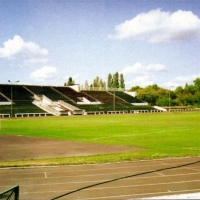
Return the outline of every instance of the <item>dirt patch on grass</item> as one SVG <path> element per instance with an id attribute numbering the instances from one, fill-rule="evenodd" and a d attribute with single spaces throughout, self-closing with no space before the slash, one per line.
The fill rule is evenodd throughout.
<path id="1" fill-rule="evenodd" d="M 5 135 L 0 135 L 0 161 L 17 160 L 36 158 L 53 158 L 58 157 L 79 156 L 90 155 L 115 153 L 126 152 L 134 150 L 142 150 L 138 147 L 129 147 L 113 145 L 94 144 L 90 143 L 78 142 L 68 141 L 49 139 L 21 136 Z"/>

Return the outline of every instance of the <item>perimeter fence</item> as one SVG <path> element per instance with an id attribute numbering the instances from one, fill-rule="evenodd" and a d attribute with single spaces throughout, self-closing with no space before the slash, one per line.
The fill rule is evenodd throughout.
<path id="1" fill-rule="evenodd" d="M 0 200 L 19 200 L 19 186 L 15 186 L 11 188 L 0 193 Z"/>

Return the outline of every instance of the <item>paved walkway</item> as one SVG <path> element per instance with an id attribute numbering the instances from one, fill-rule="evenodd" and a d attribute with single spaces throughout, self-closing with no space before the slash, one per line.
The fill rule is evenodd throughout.
<path id="1" fill-rule="evenodd" d="M 112 200 L 113 199 L 129 199 L 143 198 L 176 194 L 193 193 L 200 192 L 200 157 L 194 158 L 164 159 L 161 160 L 145 161 L 102 164 L 89 165 L 50 167 L 18 168 L 0 169 L 0 191 L 5 190 L 15 185 L 20 185 L 20 200 L 44 200 L 57 199 L 61 200 L 66 199 L 79 199 L 83 200 L 106 199 Z"/>

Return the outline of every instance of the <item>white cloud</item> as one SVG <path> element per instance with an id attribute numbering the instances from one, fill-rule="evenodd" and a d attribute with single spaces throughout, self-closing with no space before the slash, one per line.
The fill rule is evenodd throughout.
<path id="1" fill-rule="evenodd" d="M 138 76 L 134 77 L 133 81 L 135 85 L 143 86 L 152 85 L 154 83 L 153 80 L 153 76 L 149 75 L 145 75 L 143 76 Z"/>
<path id="2" fill-rule="evenodd" d="M 39 45 L 36 44 L 32 42 L 25 42 L 20 36 L 16 35 L 15 35 L 13 39 L 9 39 L 9 40 L 3 43 L 3 48 L 0 48 L 0 58 L 2 58 L 11 59 L 16 58 L 24 60 L 24 62 L 44 62 L 44 59 L 45 61 L 48 54 L 48 50 L 46 49 L 40 48 Z"/>
<path id="3" fill-rule="evenodd" d="M 168 88 L 171 86 L 175 86 L 172 88 L 174 89 L 179 86 L 180 86 L 184 87 L 186 83 L 189 84 L 193 84 L 193 82 L 195 79 L 200 77 L 200 72 L 199 74 L 193 75 L 183 76 L 179 76 L 170 81 L 163 84 L 162 86 Z"/>
<path id="4" fill-rule="evenodd" d="M 146 69 L 149 71 L 155 71 L 159 72 L 160 71 L 164 71 L 165 70 L 165 66 L 161 64 L 151 64 L 147 66 L 146 65 Z"/>
<path id="5" fill-rule="evenodd" d="M 79 73 L 78 73 L 73 76 L 72 77 L 73 80 L 78 80 L 80 77 Z"/>
<path id="6" fill-rule="evenodd" d="M 179 10 L 173 13 L 161 11 L 160 8 L 156 10 L 152 10 L 147 13 L 143 13 L 139 14 L 134 18 L 116 26 L 115 28 L 116 34 L 108 37 L 115 39 L 125 39 L 132 38 L 135 40 L 145 40 L 151 43 L 164 42 L 178 41 L 198 37 L 200 37 L 200 19 L 190 11 L 185 11 Z"/>
<path id="7" fill-rule="evenodd" d="M 144 65 L 140 63 L 136 63 L 132 66 L 126 67 L 120 72 L 124 74 L 124 75 L 139 74 L 147 74 L 155 72 L 164 71 L 166 69 L 164 65 L 160 64 L 154 64 Z"/>
<path id="8" fill-rule="evenodd" d="M 125 67 L 121 72 L 122 73 L 125 75 L 134 74 L 138 73 L 141 69 L 142 70 L 143 67 L 141 63 L 137 63 L 132 66 Z"/>
<path id="9" fill-rule="evenodd" d="M 35 71 L 30 74 L 31 79 L 35 80 L 33 81 L 44 82 L 48 80 L 55 79 L 57 76 L 57 69 L 53 67 L 49 66 L 44 66 L 44 67 L 39 69 Z"/>
<path id="10" fill-rule="evenodd" d="M 142 65 L 144 64 L 137 62 L 139 63 L 136 63 L 132 66 L 126 67 L 119 73 L 121 73 L 125 76 L 126 84 L 130 85 L 134 85 L 145 86 L 153 84 L 156 82 L 155 77 L 155 73 L 158 73 L 166 70 L 166 68 L 164 65 L 160 64 L 156 64 Z"/>
<path id="11" fill-rule="evenodd" d="M 186 83 L 185 84 L 187 83 L 189 84 L 193 83 L 193 82 L 195 79 L 200 77 L 200 74 L 196 74 L 196 75 L 180 76 L 175 78 L 175 81 L 182 83 Z"/>

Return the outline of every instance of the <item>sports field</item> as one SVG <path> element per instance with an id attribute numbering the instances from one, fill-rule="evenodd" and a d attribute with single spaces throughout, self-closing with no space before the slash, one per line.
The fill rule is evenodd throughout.
<path id="1" fill-rule="evenodd" d="M 93 145 L 97 144 L 97 148 L 102 149 L 106 147 L 101 145 L 110 145 L 106 148 L 117 147 L 131 147 L 125 151 L 113 151 L 106 153 L 107 152 L 96 151 L 98 153 L 82 155 L 81 154 L 65 156 L 57 154 L 49 158 L 39 158 L 35 157 L 16 159 L 0 160 L 0 166 L 19 166 L 40 165 L 63 164 L 101 163 L 105 162 L 128 161 L 150 159 L 173 157 L 200 156 L 200 139 L 199 135 L 200 131 L 200 112 L 180 112 L 178 113 L 166 113 L 144 114 L 109 115 L 57 117 L 28 118 L 1 119 L 1 125 L 0 136 L 10 135 L 31 137 L 45 139 L 55 139 L 60 141 L 60 148 L 63 146 L 62 141 L 70 141 L 72 146 L 74 141 L 74 147 L 78 142 L 82 144 L 86 144 L 84 148 L 90 148 L 88 144 Z M 12 148 L 12 142 L 10 142 L 9 148 Z M 37 145 L 33 147 L 37 150 Z M 95 147 L 90 150 L 94 150 Z"/>

